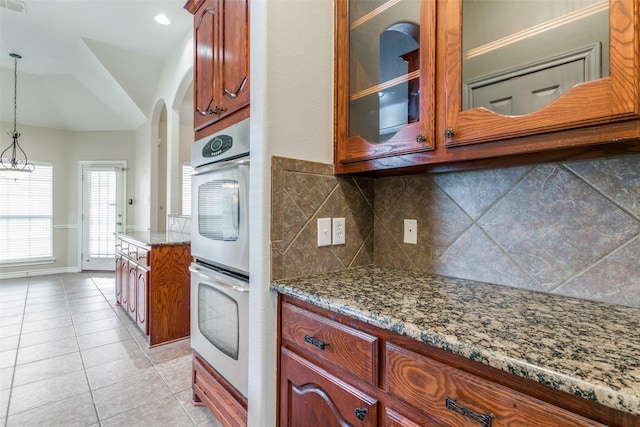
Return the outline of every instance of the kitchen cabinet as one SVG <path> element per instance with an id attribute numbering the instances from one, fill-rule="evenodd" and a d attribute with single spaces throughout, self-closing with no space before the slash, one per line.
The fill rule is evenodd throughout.
<path id="1" fill-rule="evenodd" d="M 146 337 L 150 347 L 179 339 L 188 337 L 190 333 L 190 275 L 188 269 L 191 261 L 190 244 L 180 244 L 149 246 L 141 242 L 131 240 L 125 235 L 118 233 L 116 237 L 116 280 L 115 287 L 116 301 Z"/>
<path id="2" fill-rule="evenodd" d="M 249 63 L 249 0 L 190 0 L 184 7 L 194 15 L 194 127 L 197 139 L 229 126 L 248 117 L 250 100 Z"/>
<path id="3" fill-rule="evenodd" d="M 429 345 L 364 323 L 345 315 L 318 307 L 289 296 L 279 295 L 279 339 L 280 345 L 279 376 L 280 392 L 279 421 L 281 426 L 314 425 L 431 426 L 501 426 L 512 425 L 535 426 L 624 426 L 634 419 L 583 398 L 565 393 Z"/>
<path id="4" fill-rule="evenodd" d="M 375 141 L 362 130 L 361 82 L 373 79 L 373 83 L 365 84 L 370 101 L 368 125 L 374 128 L 391 110 L 384 106 L 389 84 L 377 82 L 380 54 L 383 34 L 401 23 L 413 23 L 400 15 L 376 27 L 378 22 L 401 6 L 402 2 L 394 0 L 374 2 L 339 0 L 336 4 L 334 166 L 337 174 L 355 173 L 375 176 L 432 171 L 444 171 L 545 161 L 569 160 L 640 151 L 640 27 L 637 23 L 640 12 L 634 0 L 617 0 L 585 2 L 550 2 L 546 4 L 555 14 L 546 15 L 539 2 L 515 2 L 490 13 L 483 9 L 499 3 L 458 0 L 442 2 L 420 0 L 420 65 L 418 90 L 409 88 L 410 93 L 419 92 L 420 121 L 404 125 L 391 139 Z M 359 31 L 370 26 L 368 56 L 357 52 L 360 47 Z M 403 111 L 411 110 L 411 96 L 400 101 Z M 525 12 L 529 4 L 536 9 L 536 13 Z"/>
<path id="5" fill-rule="evenodd" d="M 336 4 L 336 91 L 335 154 L 337 167 L 374 159 L 409 153 L 434 150 L 434 135 L 432 131 L 435 123 L 434 95 L 435 91 L 435 49 L 432 45 L 435 40 L 435 2 L 417 2 L 413 0 L 374 2 L 338 0 Z"/>

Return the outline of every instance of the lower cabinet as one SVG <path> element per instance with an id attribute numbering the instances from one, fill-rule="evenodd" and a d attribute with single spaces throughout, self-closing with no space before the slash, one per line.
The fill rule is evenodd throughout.
<path id="1" fill-rule="evenodd" d="M 164 245 L 150 247 L 140 243 L 125 240 L 121 237 L 117 237 L 116 250 L 116 277 L 115 291 L 116 301 L 148 338 L 149 347 L 188 337 L 190 333 L 190 274 L 188 268 L 191 262 L 190 244 Z"/>
<path id="2" fill-rule="evenodd" d="M 281 396 L 288 396 L 281 401 L 280 420 L 280 426 L 331 426 L 340 427 L 349 425 L 368 426 L 377 426 L 378 402 L 373 398 L 354 387 L 332 375 L 300 356 L 284 348 L 281 351 Z"/>
<path id="3" fill-rule="evenodd" d="M 288 296 L 280 295 L 279 300 L 279 423 L 280 427 L 317 426 L 373 426 L 402 427 L 446 426 L 495 427 L 499 426 L 566 427 L 624 426 L 637 425 L 637 417 L 470 360 L 434 347 L 358 321 L 347 316 L 323 309 Z"/>

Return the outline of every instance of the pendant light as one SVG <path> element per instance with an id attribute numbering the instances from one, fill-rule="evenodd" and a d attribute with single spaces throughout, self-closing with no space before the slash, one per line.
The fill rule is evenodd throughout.
<path id="1" fill-rule="evenodd" d="M 17 60 L 23 58 L 14 52 L 9 55 L 14 59 L 14 110 L 13 131 L 8 132 L 8 135 L 12 137 L 13 141 L 0 155 L 0 174 L 4 176 L 9 176 L 15 178 L 24 173 L 29 173 L 35 170 L 34 164 L 29 162 L 25 151 L 20 147 L 18 139 L 21 135 L 17 130 Z"/>

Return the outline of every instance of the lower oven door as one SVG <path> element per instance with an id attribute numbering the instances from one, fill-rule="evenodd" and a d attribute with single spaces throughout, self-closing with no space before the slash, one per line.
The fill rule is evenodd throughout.
<path id="1" fill-rule="evenodd" d="M 191 277 L 191 347 L 215 370 L 243 395 L 247 397 L 248 381 L 248 321 L 249 291 L 248 282 L 213 270 L 196 263 L 190 265 Z"/>

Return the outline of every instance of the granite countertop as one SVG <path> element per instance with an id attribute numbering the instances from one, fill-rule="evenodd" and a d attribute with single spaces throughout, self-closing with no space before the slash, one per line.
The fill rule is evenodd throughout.
<path id="1" fill-rule="evenodd" d="M 273 290 L 337 312 L 514 374 L 634 415 L 640 415 L 640 309 L 577 299 L 514 288 L 440 276 L 373 266 L 366 266 L 313 276 L 275 281 L 271 286 Z"/>
<path id="2" fill-rule="evenodd" d="M 165 231 L 160 232 L 140 231 L 130 231 L 126 232 L 116 232 L 115 235 L 138 242 L 151 247 L 156 246 L 176 245 L 183 244 L 190 244 L 191 238 L 190 234 L 177 232 Z"/>

